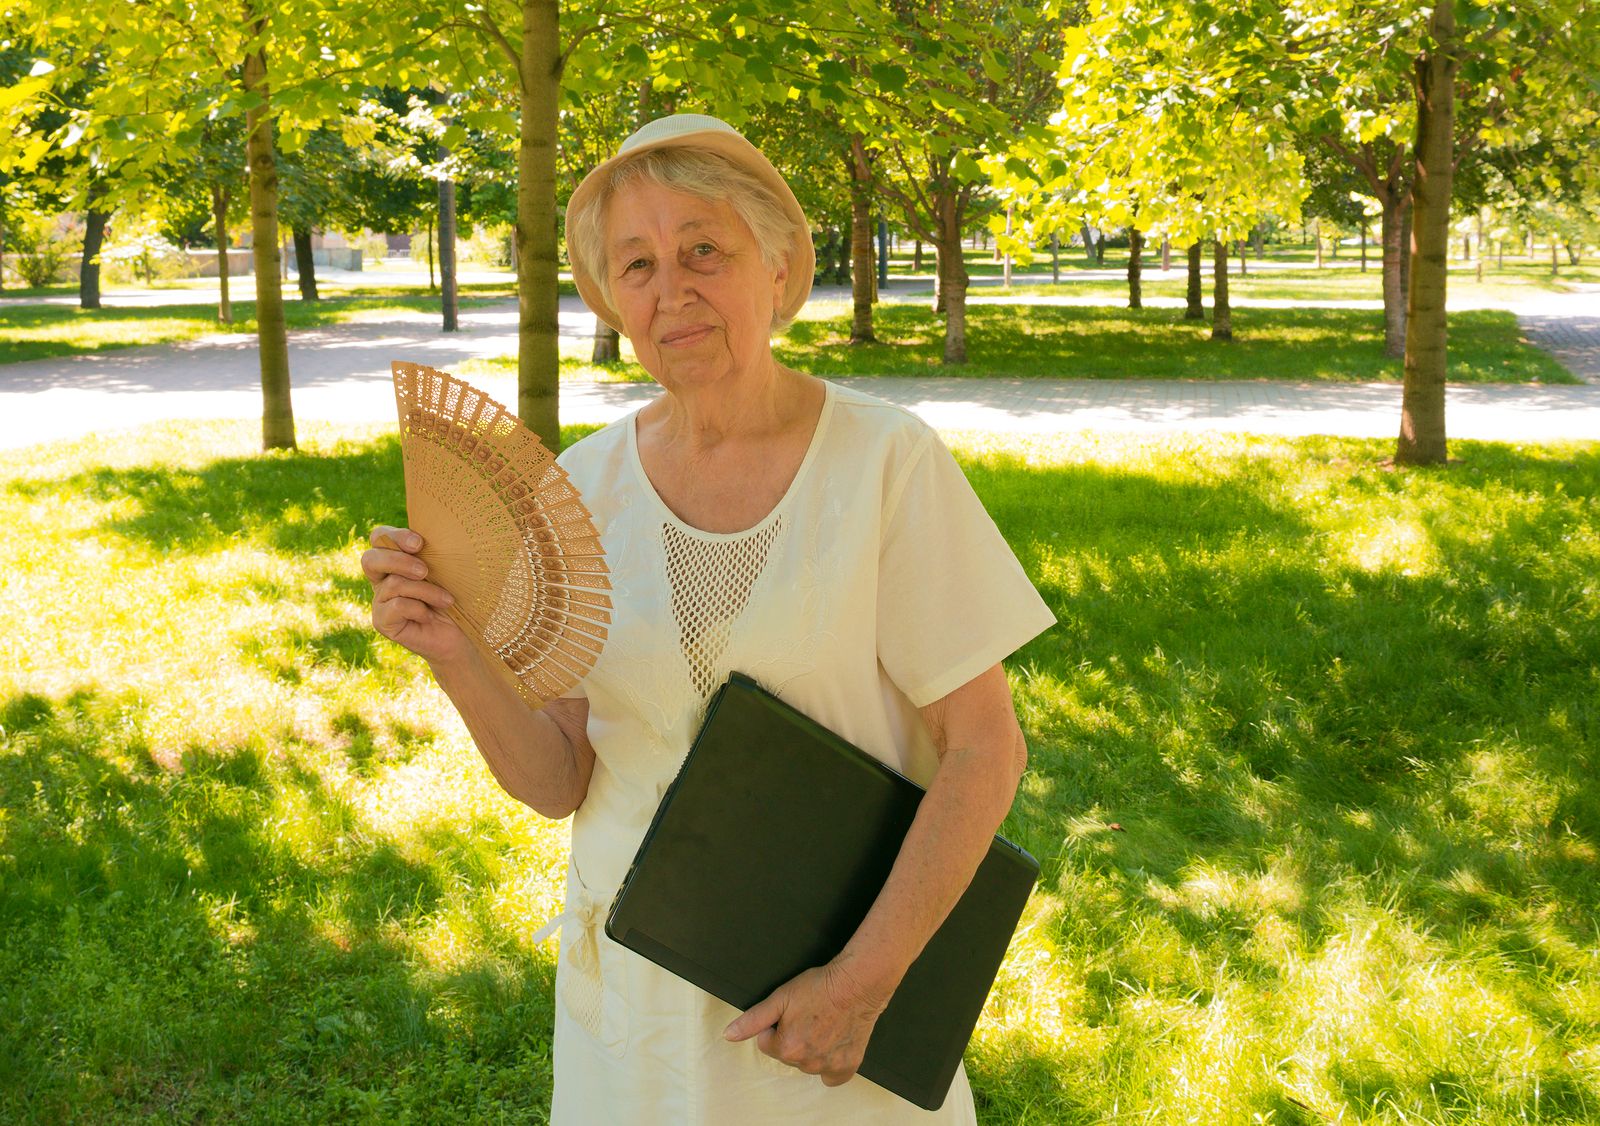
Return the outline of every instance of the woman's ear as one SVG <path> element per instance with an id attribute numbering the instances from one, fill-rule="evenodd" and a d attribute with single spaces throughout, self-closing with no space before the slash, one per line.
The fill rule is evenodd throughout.
<path id="1" fill-rule="evenodd" d="M 779 316 L 786 294 L 787 279 L 789 275 L 789 257 L 785 255 L 774 274 L 773 309 L 774 317 Z"/>

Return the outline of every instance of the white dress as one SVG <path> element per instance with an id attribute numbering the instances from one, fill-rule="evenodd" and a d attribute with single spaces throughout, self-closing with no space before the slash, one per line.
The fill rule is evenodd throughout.
<path id="1" fill-rule="evenodd" d="M 576 443 L 559 458 L 594 515 L 612 572 L 613 624 L 604 652 L 579 691 L 589 699 L 588 731 L 597 759 L 587 796 L 575 815 L 557 982 L 552 1120 L 555 1126 L 813 1124 L 974 1123 L 973 1099 L 963 1069 L 939 1112 L 927 1112 L 859 1077 L 836 1089 L 721 1035 L 738 1011 L 611 941 L 603 933 L 604 914 L 700 724 L 709 695 L 737 669 L 862 748 L 926 785 L 938 761 L 917 711 L 985 670 L 1055 621 L 934 431 L 913 414 L 868 395 L 829 385 L 808 452 L 787 492 L 765 519 L 743 532 L 713 535 L 683 524 L 660 500 L 639 462 L 633 414 Z"/>

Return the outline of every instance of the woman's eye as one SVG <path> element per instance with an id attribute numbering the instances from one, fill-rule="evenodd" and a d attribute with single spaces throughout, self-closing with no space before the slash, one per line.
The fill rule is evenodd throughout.
<path id="1" fill-rule="evenodd" d="M 647 260 L 640 258 L 631 261 L 624 267 L 624 272 L 630 272 L 640 268 L 645 268 L 648 264 Z"/>
<path id="2" fill-rule="evenodd" d="M 715 252 L 715 248 L 710 243 L 702 243 L 694 246 L 692 252 L 697 256 L 704 257 Z"/>

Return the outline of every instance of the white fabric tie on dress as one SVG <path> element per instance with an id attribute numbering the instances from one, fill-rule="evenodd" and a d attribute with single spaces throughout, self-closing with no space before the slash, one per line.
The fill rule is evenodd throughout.
<path id="1" fill-rule="evenodd" d="M 558 974 L 559 991 L 568 1011 L 575 1021 L 591 1035 L 599 1037 L 604 1034 L 605 986 L 601 970 L 598 930 L 602 917 L 602 909 L 574 870 L 569 884 L 566 908 L 538 929 L 531 940 L 537 946 L 559 930 L 564 931 L 561 952 L 567 962 L 566 971 Z M 568 924 L 576 925 L 576 935 Z"/>
<path id="2" fill-rule="evenodd" d="M 574 888 L 569 902 L 563 911 L 546 922 L 532 935 L 532 944 L 539 945 L 559 931 L 569 922 L 578 924 L 582 931 L 574 940 L 568 956 L 574 968 L 588 975 L 599 977 L 598 941 L 596 929 L 600 919 L 600 907 L 586 889 L 579 885 Z"/>

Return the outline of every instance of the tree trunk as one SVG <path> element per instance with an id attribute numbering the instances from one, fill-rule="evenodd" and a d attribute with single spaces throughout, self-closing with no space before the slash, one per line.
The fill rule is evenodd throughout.
<path id="1" fill-rule="evenodd" d="M 218 257 L 219 296 L 218 317 L 219 323 L 232 326 L 233 321 L 230 294 L 230 266 L 228 256 L 230 240 L 227 224 L 227 213 L 231 192 L 221 184 L 213 183 L 211 188 L 213 216 Z"/>
<path id="2" fill-rule="evenodd" d="M 1060 284 L 1060 259 L 1059 250 L 1060 246 L 1058 233 L 1052 232 L 1051 239 L 1052 269 L 1052 284 Z"/>
<path id="3" fill-rule="evenodd" d="M 456 255 L 456 189 L 454 180 L 443 176 L 438 182 L 439 230 L 439 260 L 441 291 L 441 332 L 454 332 L 459 330 Z M 441 163 L 449 158 L 449 149 L 441 144 L 439 154 Z"/>
<path id="4" fill-rule="evenodd" d="M 1405 354 L 1406 312 L 1403 282 L 1404 276 L 1402 247 L 1404 199 L 1406 193 L 1394 189 L 1379 200 L 1382 206 L 1380 231 L 1383 305 L 1384 313 L 1384 355 L 1391 358 L 1400 358 Z"/>
<path id="5" fill-rule="evenodd" d="M 1012 284 L 1013 262 L 1013 256 L 1009 248 L 1009 241 L 1008 248 L 1004 253 L 1003 264 L 1003 287 L 1009 290 Z M 1009 239 L 1013 232 L 1014 210 L 1014 205 L 1008 204 L 1006 214 L 1006 235 Z"/>
<path id="6" fill-rule="evenodd" d="M 1213 271 L 1214 289 L 1211 339 L 1228 341 L 1232 339 L 1231 322 L 1231 312 L 1228 293 L 1228 241 L 1220 235 L 1215 239 Z"/>
<path id="7" fill-rule="evenodd" d="M 1553 231 L 1550 236 L 1550 250 L 1551 270 L 1552 276 L 1559 276 L 1558 243 L 1556 234 Z"/>
<path id="8" fill-rule="evenodd" d="M 558 261 L 555 201 L 557 116 L 560 73 L 559 0 L 522 0 L 521 75 L 521 112 L 518 163 L 517 219 L 519 315 L 518 416 L 552 450 L 559 449 Z"/>
<path id="9" fill-rule="evenodd" d="M 945 307 L 946 323 L 943 362 L 948 365 L 963 364 L 967 362 L 965 327 L 965 300 L 968 278 L 961 249 L 961 222 L 964 202 L 959 192 L 948 190 L 935 197 L 940 239 L 940 266 L 943 277 L 940 292 Z"/>
<path id="10" fill-rule="evenodd" d="M 292 227 L 292 239 L 295 255 L 299 292 L 303 301 L 315 302 L 319 300 L 311 242 L 313 232 L 307 227 Z"/>
<path id="11" fill-rule="evenodd" d="M 1262 225 L 1258 223 L 1251 231 L 1251 236 L 1254 252 L 1258 262 L 1264 258 L 1264 229 Z"/>
<path id="12" fill-rule="evenodd" d="M 1397 464 L 1441 464 L 1447 461 L 1445 418 L 1445 384 L 1447 372 L 1447 335 L 1446 312 L 1449 217 L 1453 172 L 1453 94 L 1457 63 L 1453 0 L 1437 0 L 1429 24 L 1434 47 L 1418 56 L 1415 67 L 1418 113 L 1414 190 L 1414 248 L 1409 289 L 1401 428 L 1395 458 Z"/>
<path id="13" fill-rule="evenodd" d="M 426 253 L 429 275 L 429 294 L 434 293 L 438 291 L 435 275 L 435 264 L 434 237 L 435 225 L 434 220 L 431 216 L 426 225 Z"/>
<path id="14" fill-rule="evenodd" d="M 1095 262 L 1094 241 L 1091 234 L 1090 228 L 1085 223 L 1081 228 L 1087 262 L 1092 266 Z"/>
<path id="15" fill-rule="evenodd" d="M 912 267 L 913 272 L 920 272 L 923 268 L 924 263 L 923 261 L 924 247 L 922 239 L 919 236 L 914 243 L 914 251 Z"/>
<path id="16" fill-rule="evenodd" d="M 1163 236 L 1161 247 L 1161 269 L 1164 273 L 1170 270 L 1170 263 L 1171 245 L 1169 237 Z"/>
<path id="17" fill-rule="evenodd" d="M 852 325 L 849 344 L 875 343 L 872 319 L 873 260 L 871 218 L 871 171 L 861 135 L 852 135 L 845 159 L 850 174 L 849 189 L 851 212 L 851 230 L 850 251 L 852 263 Z"/>
<path id="18" fill-rule="evenodd" d="M 1130 228 L 1130 246 L 1127 273 L 1130 309 L 1141 309 L 1142 304 L 1141 253 L 1144 241 L 1142 233 L 1136 229 Z"/>
<path id="19" fill-rule="evenodd" d="M 1202 243 L 1198 241 L 1188 247 L 1186 305 L 1185 320 L 1205 319 L 1202 295 L 1201 252 Z"/>
<path id="20" fill-rule="evenodd" d="M 110 215 L 100 210 L 92 202 L 85 216 L 85 230 L 80 268 L 79 300 L 81 309 L 101 309 L 100 272 L 99 256 L 103 247 L 105 229 Z"/>
<path id="21" fill-rule="evenodd" d="M 263 446 L 267 449 L 296 447 L 292 407 L 285 318 L 280 277 L 280 242 L 277 218 L 278 188 L 267 64 L 264 45 L 244 57 L 243 87 L 263 100 L 248 111 L 246 118 L 258 343 L 263 396 Z M 254 17 L 252 30 L 259 43 L 266 36 L 265 17 Z"/>
<path id="22" fill-rule="evenodd" d="M 1406 193 L 1406 200 L 1401 213 L 1400 268 L 1399 272 L 1401 301 L 1403 307 L 1407 305 L 1411 275 L 1411 257 L 1413 248 L 1412 222 L 1414 198 L 1413 194 L 1409 188 Z"/>
<path id="23" fill-rule="evenodd" d="M 888 283 L 889 243 L 889 231 L 886 219 L 880 214 L 877 220 L 877 246 L 878 254 L 872 298 L 874 303 L 878 303 L 880 287 L 886 287 Z"/>
<path id="24" fill-rule="evenodd" d="M 1476 280 L 1481 283 L 1483 279 L 1483 262 L 1485 254 L 1485 248 L 1483 232 L 1483 214 L 1480 206 L 1476 214 L 1476 228 L 1478 252 L 1476 264 Z"/>
<path id="25" fill-rule="evenodd" d="M 1581 263 L 1581 255 L 1582 245 L 1581 240 L 1576 243 L 1569 238 L 1565 246 L 1570 265 L 1577 268 Z"/>
<path id="26" fill-rule="evenodd" d="M 1247 242 L 1243 239 L 1239 239 L 1236 247 L 1239 260 L 1240 270 L 1240 276 L 1243 277 L 1247 275 Z"/>
<path id="27" fill-rule="evenodd" d="M 1320 219 L 1314 223 L 1314 235 L 1316 242 L 1316 266 L 1320 271 L 1324 266 L 1324 247 L 1320 223 Z"/>
<path id="28" fill-rule="evenodd" d="M 1360 228 L 1360 269 L 1363 274 L 1368 271 L 1368 223 L 1363 221 Z"/>
<path id="29" fill-rule="evenodd" d="M 932 310 L 935 314 L 942 315 L 946 312 L 946 304 L 943 280 L 944 276 L 943 253 L 938 243 L 934 243 L 935 259 L 934 291 L 932 305 Z"/>

